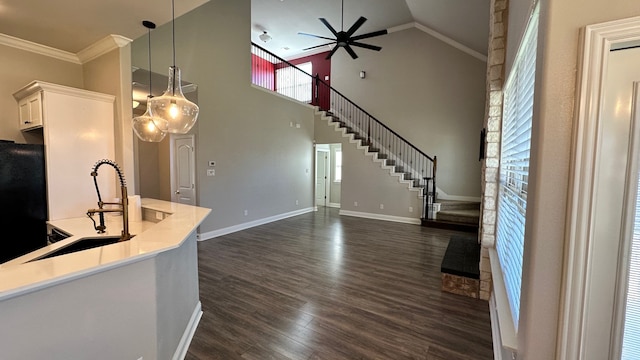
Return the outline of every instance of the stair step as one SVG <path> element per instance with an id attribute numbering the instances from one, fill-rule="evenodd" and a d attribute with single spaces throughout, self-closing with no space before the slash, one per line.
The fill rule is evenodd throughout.
<path id="1" fill-rule="evenodd" d="M 436 214 L 437 219 L 440 220 L 468 224 L 478 224 L 479 222 L 480 213 L 479 210 L 470 210 L 466 209 L 458 210 L 441 210 Z"/>
<path id="2" fill-rule="evenodd" d="M 471 233 L 478 233 L 478 224 L 473 225 L 473 224 L 458 223 L 440 220 L 435 220 L 423 219 L 421 221 L 422 226 L 433 228 L 452 230 Z"/>
<path id="3" fill-rule="evenodd" d="M 441 204 L 440 209 L 441 211 L 454 210 L 480 210 L 480 202 L 466 201 L 444 200 L 437 199 L 439 200 L 437 202 Z"/>

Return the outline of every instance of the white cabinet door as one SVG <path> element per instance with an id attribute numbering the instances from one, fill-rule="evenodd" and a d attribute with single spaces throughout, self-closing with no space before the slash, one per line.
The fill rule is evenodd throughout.
<path id="1" fill-rule="evenodd" d="M 42 104 L 42 92 L 38 92 L 19 101 L 19 119 L 20 123 L 19 126 L 20 130 L 27 130 L 42 127 L 43 123 Z"/>

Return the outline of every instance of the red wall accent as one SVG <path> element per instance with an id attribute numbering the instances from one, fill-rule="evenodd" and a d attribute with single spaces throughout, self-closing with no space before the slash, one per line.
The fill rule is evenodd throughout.
<path id="1" fill-rule="evenodd" d="M 258 56 L 252 53 L 252 83 L 256 85 L 270 90 L 275 91 L 275 68 L 274 64 L 265 59 Z"/>
<path id="2" fill-rule="evenodd" d="M 326 57 L 330 52 L 325 52 L 288 61 L 293 65 L 297 65 L 308 62 L 312 62 L 313 76 L 319 75 L 320 79 L 330 86 L 331 60 L 327 60 Z M 312 105 L 318 105 L 323 109 L 328 109 L 330 101 L 329 96 L 329 88 L 321 85 L 319 88 L 319 95 L 318 93 L 319 104 L 315 104 L 316 94 L 315 95 L 316 89 L 313 85 L 313 98 Z M 329 80 L 325 80 L 325 76 L 329 76 Z"/>

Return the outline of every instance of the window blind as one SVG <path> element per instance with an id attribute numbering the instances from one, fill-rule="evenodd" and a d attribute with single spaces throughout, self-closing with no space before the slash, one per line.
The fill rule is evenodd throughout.
<path id="1" fill-rule="evenodd" d="M 500 160 L 500 175 L 498 193 L 498 203 L 496 241 L 496 248 L 515 329 L 518 329 L 520 302 L 525 223 L 527 200 L 530 149 L 534 94 L 538 18 L 536 10 L 532 16 L 504 89 L 502 136 L 502 142 Z"/>
<path id="2" fill-rule="evenodd" d="M 636 199 L 634 226 L 629 267 L 628 285 L 627 289 L 622 351 L 622 360 L 640 359 L 640 263 L 640 183 L 639 181 Z"/>

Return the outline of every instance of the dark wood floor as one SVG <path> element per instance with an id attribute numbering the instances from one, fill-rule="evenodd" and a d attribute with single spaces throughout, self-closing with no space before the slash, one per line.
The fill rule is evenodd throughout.
<path id="1" fill-rule="evenodd" d="M 199 243 L 200 290 L 204 313 L 185 359 L 402 359 L 464 360 L 493 359 L 488 302 L 440 292 L 440 265 L 448 240 L 454 231 L 343 216 L 339 216 L 336 209 L 322 209 L 317 212 L 295 217 Z"/>

